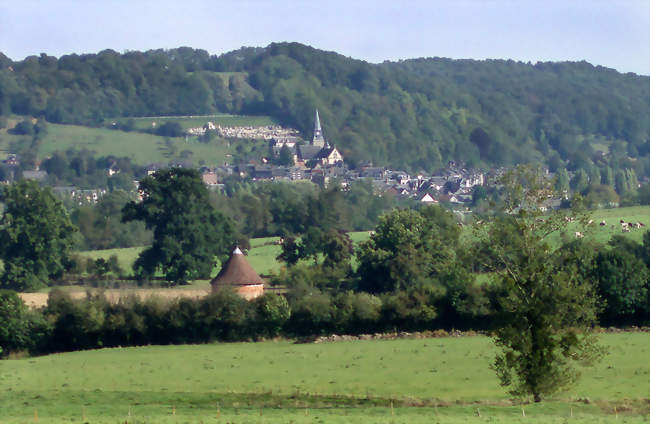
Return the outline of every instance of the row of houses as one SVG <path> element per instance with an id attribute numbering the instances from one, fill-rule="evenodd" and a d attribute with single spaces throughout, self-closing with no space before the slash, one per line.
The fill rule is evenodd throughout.
<path id="1" fill-rule="evenodd" d="M 234 176 L 251 179 L 255 181 L 310 181 L 326 188 L 335 179 L 344 189 L 353 182 L 361 179 L 371 181 L 377 194 L 387 194 L 402 198 L 410 198 L 429 203 L 448 201 L 452 203 L 465 203 L 470 201 L 473 187 L 486 184 L 485 175 L 481 172 L 465 168 L 462 164 L 450 162 L 446 168 L 432 175 L 424 174 L 411 175 L 404 171 L 374 166 L 370 163 L 362 163 L 354 169 L 348 168 L 340 151 L 324 137 L 318 110 L 315 110 L 313 138 L 308 143 L 299 137 L 297 131 L 276 126 L 260 127 L 237 127 L 237 132 L 227 127 L 219 127 L 210 122 L 201 128 L 204 132 L 210 130 L 221 131 L 222 136 L 250 138 L 269 138 L 269 152 L 277 157 L 288 152 L 293 159 L 293 166 L 282 166 L 272 165 L 270 160 L 264 159 L 241 164 L 201 168 L 202 181 L 210 188 L 219 189 L 227 177 Z M 70 187 L 55 188 L 62 196 L 67 197 L 80 204 L 97 202 L 107 190 L 101 189 L 81 190 Z M 172 167 L 194 168 L 192 161 L 180 159 L 164 163 L 151 163 L 144 168 L 149 176 L 160 169 Z M 46 176 L 45 171 L 23 171 L 23 177 L 43 180 Z M 8 165 L 18 165 L 18 157 L 11 154 L 6 161 Z M 113 164 L 106 170 L 109 176 L 119 172 Z"/>

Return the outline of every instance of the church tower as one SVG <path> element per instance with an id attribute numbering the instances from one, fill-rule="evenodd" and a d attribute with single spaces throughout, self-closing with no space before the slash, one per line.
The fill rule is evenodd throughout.
<path id="1" fill-rule="evenodd" d="M 327 143 L 326 142 L 323 136 L 318 111 L 316 108 L 315 117 L 314 131 L 313 138 L 311 144 L 315 146 L 321 147 L 325 147 Z"/>

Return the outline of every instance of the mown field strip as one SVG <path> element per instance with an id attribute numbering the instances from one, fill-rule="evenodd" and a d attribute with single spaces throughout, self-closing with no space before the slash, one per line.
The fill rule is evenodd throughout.
<path id="1" fill-rule="evenodd" d="M 327 344 L 293 344 L 288 341 L 105 349 L 4 361 L 0 363 L 4 422 L 28 422 L 36 409 L 45 422 L 81 421 L 81 413 L 94 417 L 93 422 L 220 422 L 407 422 L 430 422 L 437 415 L 442 422 L 484 422 L 488 416 L 492 422 L 518 422 L 522 418 L 521 406 L 513 405 L 489 368 L 495 351 L 488 337 L 470 337 L 405 340 L 340 342 Z M 584 370 L 583 380 L 574 388 L 542 405 L 526 405 L 526 422 L 563 422 L 573 413 L 574 422 L 605 422 L 613 418 L 614 406 L 618 406 L 623 422 L 641 422 L 650 392 L 650 334 L 644 333 L 604 334 L 601 340 L 611 351 L 602 363 Z"/>

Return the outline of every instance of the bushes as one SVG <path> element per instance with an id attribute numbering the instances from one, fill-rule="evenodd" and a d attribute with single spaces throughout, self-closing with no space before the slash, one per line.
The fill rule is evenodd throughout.
<path id="1" fill-rule="evenodd" d="M 51 329 L 48 323 L 41 314 L 35 311 L 30 311 L 16 293 L 17 292 L 6 290 L 0 290 L 0 355 L 6 355 L 12 352 L 24 350 L 32 352 L 39 351 L 44 344 L 44 340 L 49 337 Z"/>
<path id="2" fill-rule="evenodd" d="M 499 327 L 506 311 L 499 308 L 495 300 L 506 295 L 504 287 L 475 284 L 460 268 L 454 267 L 438 270 L 438 283 L 375 295 L 345 289 L 354 283 L 331 283 L 346 278 L 329 267 L 299 265 L 277 275 L 276 281 L 284 283 L 289 289 L 285 296 L 267 293 L 249 303 L 230 290 L 223 290 L 199 299 L 184 298 L 178 299 L 125 297 L 116 303 L 109 303 L 102 294 L 88 294 L 84 300 L 74 300 L 64 292 L 55 289 L 50 293 L 47 308 L 30 312 L 13 291 L 0 291 L 0 347 L 3 355 L 22 350 L 39 353 L 119 346 L 164 344 L 204 343 L 214 341 L 242 341 L 281 336 L 298 337 L 328 334 L 363 334 L 392 331 L 411 331 L 440 329 L 477 330 L 492 330 Z M 599 291 L 602 309 L 600 325 L 647 325 L 650 312 L 650 295 L 648 287 L 650 232 L 645 235 L 643 244 L 616 237 L 610 241 L 610 248 L 577 240 L 565 245 L 555 258 L 564 267 L 582 278 L 592 279 Z"/>
<path id="3" fill-rule="evenodd" d="M 436 302 L 440 302 L 440 296 L 431 290 L 414 290 L 376 296 L 367 293 L 343 292 L 333 295 L 312 288 L 301 297 L 294 297 L 290 304 L 284 296 L 268 293 L 252 301 L 246 301 L 231 290 L 222 290 L 199 299 L 185 298 L 178 299 L 150 298 L 141 301 L 137 296 L 126 297 L 113 304 L 101 294 L 88 293 L 84 299 L 72 299 L 68 293 L 55 289 L 50 293 L 47 306 L 41 310 L 29 311 L 14 292 L 0 292 L 0 345 L 5 353 L 21 350 L 42 353 L 122 346 L 204 343 L 215 341 L 241 341 L 282 336 L 309 336 L 333 333 L 344 334 L 359 334 L 398 330 L 422 330 L 439 328 Z"/>

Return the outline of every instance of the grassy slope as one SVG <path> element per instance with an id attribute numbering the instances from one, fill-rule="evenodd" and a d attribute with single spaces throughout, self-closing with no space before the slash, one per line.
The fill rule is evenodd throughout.
<path id="1" fill-rule="evenodd" d="M 289 422 L 321 422 L 314 418 L 320 416 L 332 422 L 429 422 L 436 413 L 446 422 L 476 421 L 509 422 L 521 418 L 521 408 L 509 406 L 508 397 L 488 367 L 495 350 L 487 337 L 349 342 L 298 345 L 287 342 L 244 343 L 162 347 L 158 346 L 79 352 L 1 362 L 5 418 L 10 422 L 21 422 L 32 417 L 34 408 L 38 408 L 41 418 L 56 416 L 61 420 L 86 414 L 96 422 L 110 422 L 127 416 L 129 410 L 143 422 L 159 422 L 170 415 L 172 406 L 178 409 L 178 421 L 198 422 L 197 418 L 216 420 L 217 405 L 232 422 Z M 610 355 L 594 368 L 584 370 L 583 380 L 573 389 L 540 406 L 527 406 L 527 422 L 562 422 L 575 409 L 575 420 L 581 416 L 587 421 L 606 418 L 597 406 L 578 403 L 575 399 L 586 398 L 602 407 L 614 401 L 620 410 L 625 402 L 639 409 L 650 393 L 648 357 L 650 353 L 650 334 L 636 333 L 603 336 L 603 342 L 610 347 Z M 419 404 L 447 405 L 439 408 L 408 409 L 402 406 Z M 389 407 L 391 398 L 398 407 L 393 418 Z M 481 408 L 483 419 L 476 417 L 476 407 Z M 622 422 L 642 422 L 640 416 Z M 372 416 L 377 421 L 364 421 Z"/>
<path id="2" fill-rule="evenodd" d="M 170 138 L 171 142 L 176 146 L 176 156 L 170 156 L 170 150 L 166 144 L 166 138 L 149 134 L 111 130 L 104 128 L 94 128 L 71 125 L 48 124 L 48 131 L 39 150 L 39 160 L 47 157 L 56 151 L 64 151 L 70 148 L 92 150 L 99 156 L 115 155 L 129 157 L 134 163 L 142 165 L 155 162 L 167 162 L 171 159 L 178 159 L 181 152 L 187 149 L 193 153 L 186 159 L 191 160 L 198 166 L 200 159 L 209 165 L 223 164 L 228 161 L 234 150 L 225 139 L 217 139 L 207 144 L 198 142 L 195 137 L 191 137 L 187 142 L 182 138 Z M 189 118 L 177 119 L 186 127 L 201 126 L 208 120 L 218 120 L 224 125 L 269 125 L 273 123 L 268 117 L 258 117 L 218 115 L 222 118 L 214 117 Z M 0 130 L 0 150 L 4 158 L 11 150 L 11 143 L 18 142 L 30 142 L 28 137 L 8 134 L 6 130 Z M 150 127 L 152 118 L 140 118 L 135 121 L 143 127 Z M 154 118 L 159 122 L 173 118 Z M 266 146 L 263 141 L 255 143 L 261 147 Z M 17 121 L 13 118 L 10 127 Z"/>
<path id="3" fill-rule="evenodd" d="M 214 115 L 192 116 L 151 117 L 139 117 L 133 118 L 136 128 L 141 129 L 150 129 L 155 121 L 157 127 L 168 121 L 179 122 L 184 129 L 201 127 L 207 123 L 208 121 L 221 126 L 257 126 L 276 125 L 275 121 L 271 117 L 265 116 L 252 116 L 242 115 L 216 114 Z M 125 121 L 130 118 L 118 118 L 113 121 Z"/>
<path id="4" fill-rule="evenodd" d="M 587 235 L 593 237 L 597 242 L 605 243 L 614 235 L 624 235 L 629 238 L 641 243 L 643 234 L 650 229 L 650 206 L 636 206 L 630 207 L 596 210 L 592 215 L 594 221 Z M 621 227 L 619 221 L 621 219 L 632 223 L 640 222 L 644 223 L 647 227 L 633 230 L 629 233 L 622 233 Z M 605 219 L 607 225 L 602 227 L 598 224 Z"/>

